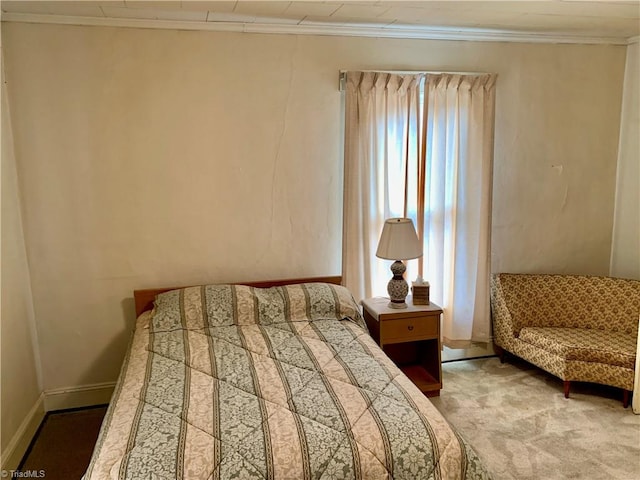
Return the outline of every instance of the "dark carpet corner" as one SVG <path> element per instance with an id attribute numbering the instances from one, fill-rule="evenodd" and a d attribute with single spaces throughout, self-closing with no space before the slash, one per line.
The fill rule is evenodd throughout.
<path id="1" fill-rule="evenodd" d="M 47 480 L 78 480 L 82 478 L 88 466 L 107 407 L 106 405 L 80 409 L 67 410 L 48 413 L 43 421 L 18 470 L 22 472 L 41 472 Z"/>

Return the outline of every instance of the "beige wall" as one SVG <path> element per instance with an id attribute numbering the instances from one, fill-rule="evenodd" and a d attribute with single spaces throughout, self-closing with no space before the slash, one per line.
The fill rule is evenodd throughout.
<path id="1" fill-rule="evenodd" d="M 493 269 L 505 271 L 558 271 L 606 274 L 609 268 L 617 144 L 625 47 L 490 43 L 273 35 L 16 24 L 7 24 L 3 30 L 20 180 L 24 200 L 25 232 L 40 339 L 45 389 L 115 380 L 133 321 L 131 289 L 149 286 L 340 273 L 341 264 L 342 148 L 341 94 L 337 91 L 339 69 L 418 69 L 498 72 L 493 245 Z"/>
<path id="2" fill-rule="evenodd" d="M 640 46 L 637 41 L 628 47 L 624 83 L 623 104 L 621 120 L 616 193 L 615 214 L 611 261 L 611 275 L 628 278 L 640 279 Z"/>
<path id="3" fill-rule="evenodd" d="M 2 120 L 1 139 L 2 145 L 0 214 L 1 218 L 1 231 L 0 268 L 1 272 L 0 325 L 0 410 L 0 449 L 2 453 L 2 468 L 18 466 L 9 460 L 13 455 L 8 449 L 14 450 L 21 447 L 15 445 L 15 437 L 27 416 L 37 402 L 41 392 L 41 387 L 38 375 L 39 361 L 37 355 L 35 337 L 35 327 L 27 261 L 21 220 L 19 198 L 6 90 L 2 81 Z M 15 453 L 19 458 L 23 451 Z"/>

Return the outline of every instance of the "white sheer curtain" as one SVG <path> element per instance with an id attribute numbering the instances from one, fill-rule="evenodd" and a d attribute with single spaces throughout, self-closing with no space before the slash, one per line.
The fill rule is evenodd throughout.
<path id="1" fill-rule="evenodd" d="M 424 277 L 430 280 L 434 301 L 443 307 L 443 343 L 452 348 L 466 348 L 471 341 L 489 342 L 490 336 L 490 235 L 495 75 L 468 76 L 442 74 L 426 76 L 425 91 L 426 180 L 424 194 Z"/>
<path id="2" fill-rule="evenodd" d="M 632 402 L 632 409 L 634 413 L 640 415 L 640 317 L 639 319 L 639 331 L 637 339 L 636 350 L 635 374 L 634 381 L 634 386 Z"/>
<path id="3" fill-rule="evenodd" d="M 451 348 L 466 348 L 472 341 L 486 342 L 490 340 L 489 287 L 489 263 L 495 75 L 414 74 L 403 75 L 348 72 L 346 87 L 345 197 L 343 272 L 345 283 L 359 299 L 384 294 L 389 275 L 389 263 L 376 258 L 375 251 L 384 219 L 395 216 L 406 216 L 412 218 L 424 243 L 424 258 L 408 262 L 406 277 L 409 282 L 419 273 L 431 284 L 430 299 L 443 307 L 443 342 Z"/>
<path id="4" fill-rule="evenodd" d="M 358 300 L 376 295 L 386 295 L 386 286 L 391 275 L 389 267 L 392 262 L 378 259 L 375 254 L 385 218 L 405 216 L 406 155 L 417 157 L 420 101 L 420 88 L 424 74 L 396 74 L 369 72 L 348 72 L 346 80 L 345 165 L 343 262 L 343 280 Z"/>

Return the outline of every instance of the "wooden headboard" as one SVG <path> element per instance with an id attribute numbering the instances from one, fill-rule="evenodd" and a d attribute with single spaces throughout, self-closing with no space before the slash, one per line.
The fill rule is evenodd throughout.
<path id="1" fill-rule="evenodd" d="M 237 282 L 236 285 L 245 285 L 258 288 L 265 288 L 290 284 L 295 284 L 316 282 L 329 283 L 340 285 L 342 281 L 342 276 L 328 276 L 324 277 L 316 277 L 293 279 L 276 280 L 270 281 L 248 282 Z M 134 290 L 134 296 L 136 317 L 148 310 L 152 310 L 155 296 L 161 293 L 185 287 L 176 286 L 178 287 L 168 287 Z"/>

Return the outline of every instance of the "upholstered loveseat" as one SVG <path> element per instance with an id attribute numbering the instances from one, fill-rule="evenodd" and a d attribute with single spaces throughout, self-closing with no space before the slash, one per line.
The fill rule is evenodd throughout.
<path id="1" fill-rule="evenodd" d="M 634 373 L 640 311 L 640 281 L 596 276 L 513 274 L 500 273 L 492 275 L 491 290 L 491 307 L 496 350 L 503 362 L 505 350 L 551 373 L 564 381 L 564 394 L 568 399 L 571 381 L 590 382 L 617 387 L 623 389 L 623 405 L 627 407 L 634 382 Z"/>

